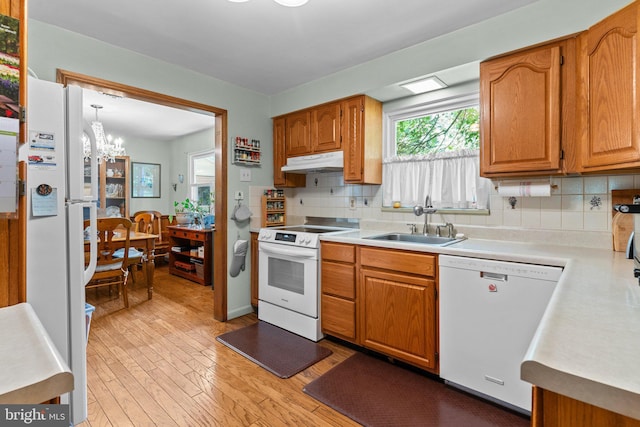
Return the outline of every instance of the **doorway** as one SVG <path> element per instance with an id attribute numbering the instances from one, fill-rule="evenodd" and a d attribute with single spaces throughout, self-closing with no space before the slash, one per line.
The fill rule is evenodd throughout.
<path id="1" fill-rule="evenodd" d="M 213 271 L 214 319 L 221 321 L 227 321 L 227 283 L 226 276 L 227 254 L 227 197 L 225 185 L 227 181 L 227 165 L 225 160 L 227 156 L 227 111 L 222 109 L 134 87 L 65 70 L 57 69 L 57 82 L 65 86 L 72 85 L 117 96 L 153 103 L 190 111 L 213 115 L 215 119 L 214 151 L 215 155 L 215 193 L 216 197 L 215 210 L 216 222 L 214 236 L 214 266 Z"/>

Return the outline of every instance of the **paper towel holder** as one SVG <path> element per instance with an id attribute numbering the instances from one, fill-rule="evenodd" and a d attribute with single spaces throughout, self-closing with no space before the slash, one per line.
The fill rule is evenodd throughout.
<path id="1" fill-rule="evenodd" d="M 555 190 L 556 188 L 557 190 L 558 186 L 559 185 L 554 184 L 550 185 L 550 188 Z M 499 187 L 499 185 L 495 185 L 494 188 L 497 191 Z"/>

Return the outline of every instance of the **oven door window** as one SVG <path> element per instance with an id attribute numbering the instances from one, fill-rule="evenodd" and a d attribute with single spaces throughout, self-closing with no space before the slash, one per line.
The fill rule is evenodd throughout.
<path id="1" fill-rule="evenodd" d="M 268 258 L 268 286 L 290 292 L 294 292 L 300 295 L 304 295 L 304 263 L 276 258 Z"/>

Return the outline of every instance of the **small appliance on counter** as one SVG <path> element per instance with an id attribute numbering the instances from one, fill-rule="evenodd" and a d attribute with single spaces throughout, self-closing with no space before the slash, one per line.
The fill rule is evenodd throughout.
<path id="1" fill-rule="evenodd" d="M 635 214 L 634 219 L 634 230 L 631 234 L 627 250 L 627 257 L 634 260 L 634 277 L 639 278 L 639 285 L 640 283 L 640 239 L 635 239 L 636 234 L 640 235 L 640 216 L 636 214 L 640 213 L 640 195 L 638 195 L 633 198 L 633 204 L 615 204 L 613 209 L 623 214 Z"/>

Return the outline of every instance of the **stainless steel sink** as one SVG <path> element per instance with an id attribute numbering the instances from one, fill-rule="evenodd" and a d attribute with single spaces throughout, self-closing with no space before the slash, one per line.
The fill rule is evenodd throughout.
<path id="1" fill-rule="evenodd" d="M 436 246 L 447 246 L 464 240 L 464 238 L 454 238 L 446 237 L 428 236 L 417 234 L 395 233 L 386 233 L 388 234 L 377 235 L 364 238 L 366 239 L 384 241 L 393 241 L 409 243 L 415 243 Z"/>

